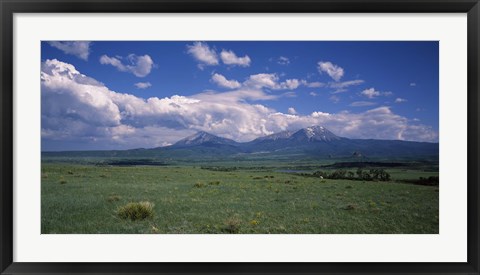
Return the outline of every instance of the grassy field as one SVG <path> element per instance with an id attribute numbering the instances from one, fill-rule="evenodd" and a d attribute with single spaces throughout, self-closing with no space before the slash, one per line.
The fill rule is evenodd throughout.
<path id="1" fill-rule="evenodd" d="M 119 234 L 130 233 L 174 233 L 212 233 L 221 234 L 234 233 L 245 234 L 344 233 L 438 233 L 438 186 L 426 186 L 402 183 L 401 179 L 412 179 L 420 177 L 438 176 L 438 172 L 408 168 L 389 168 L 392 179 L 387 182 L 321 179 L 282 172 L 276 167 L 241 167 L 232 171 L 212 171 L 196 166 L 100 166 L 51 162 L 42 164 L 42 206 L 42 234 L 97 233 Z M 119 213 L 119 209 L 131 202 L 149 202 L 153 204 L 153 216 L 142 220 L 123 219 Z"/>

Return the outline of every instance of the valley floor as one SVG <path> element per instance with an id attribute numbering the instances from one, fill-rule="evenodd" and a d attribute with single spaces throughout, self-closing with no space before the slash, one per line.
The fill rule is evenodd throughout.
<path id="1" fill-rule="evenodd" d="M 78 234 L 101 233 L 109 234 L 138 233 L 193 233 L 286 234 L 309 233 L 349 234 L 370 233 L 380 234 L 419 233 L 439 233 L 439 186 L 426 186 L 403 183 L 398 179 L 438 176 L 438 172 L 393 168 L 388 170 L 392 177 L 392 181 L 382 182 L 351 180 L 335 180 L 301 176 L 269 167 L 238 169 L 230 171 L 215 171 L 203 169 L 199 166 L 130 166 L 126 167 L 85 165 L 58 163 L 42 163 L 41 209 L 42 217 L 41 234 Z M 135 221 L 119 218 L 118 209 L 128 203 L 146 201 L 154 204 L 153 217 Z"/>

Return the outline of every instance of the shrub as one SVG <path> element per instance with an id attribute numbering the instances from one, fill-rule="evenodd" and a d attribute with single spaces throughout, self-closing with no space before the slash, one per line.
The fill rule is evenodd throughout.
<path id="1" fill-rule="evenodd" d="M 236 216 L 234 216 L 229 218 L 225 221 L 225 225 L 224 230 L 225 231 L 232 234 L 238 233 L 240 229 L 242 221 Z"/>
<path id="2" fill-rule="evenodd" d="M 370 169 L 369 171 L 365 171 L 360 168 L 354 174 L 354 172 L 341 169 L 340 170 L 336 170 L 330 173 L 323 171 L 317 171 L 311 174 L 301 174 L 304 176 L 310 176 L 317 177 L 321 179 L 344 179 L 351 180 L 374 181 L 389 181 L 391 178 L 390 174 L 383 169 Z"/>
<path id="3" fill-rule="evenodd" d="M 195 188 L 201 188 L 206 186 L 204 183 L 198 182 L 193 185 Z"/>
<path id="4" fill-rule="evenodd" d="M 350 204 L 346 206 L 345 210 L 354 210 L 358 207 L 354 204 Z"/>
<path id="5" fill-rule="evenodd" d="M 107 200 L 108 202 L 112 202 L 119 201 L 121 198 L 121 196 L 117 195 L 112 195 L 108 197 Z"/>
<path id="6" fill-rule="evenodd" d="M 404 182 L 411 183 L 419 185 L 438 186 L 439 184 L 439 177 L 437 176 L 431 176 L 427 178 L 423 177 L 419 177 L 419 179 L 403 180 Z"/>
<path id="7" fill-rule="evenodd" d="M 132 202 L 118 208 L 117 212 L 119 217 L 123 219 L 129 219 L 133 221 L 137 220 L 141 220 L 152 217 L 154 213 L 154 204 L 150 202 L 146 201 L 141 201 L 143 202 Z"/>

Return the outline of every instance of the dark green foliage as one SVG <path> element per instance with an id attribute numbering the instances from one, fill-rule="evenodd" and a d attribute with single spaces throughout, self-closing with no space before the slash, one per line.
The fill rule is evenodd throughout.
<path id="1" fill-rule="evenodd" d="M 203 169 L 211 171 L 228 172 L 235 171 L 238 169 L 235 167 L 212 167 L 202 166 L 201 169 Z"/>
<path id="2" fill-rule="evenodd" d="M 356 172 L 356 178 L 355 173 L 341 169 L 340 170 L 336 170 L 330 173 L 326 171 L 317 171 L 311 174 L 307 174 L 303 173 L 298 175 L 318 177 L 325 179 L 346 179 L 351 180 L 374 181 L 390 181 L 391 177 L 390 174 L 383 169 L 370 169 L 369 171 L 365 171 L 359 168 Z"/>
<path id="3" fill-rule="evenodd" d="M 346 172 L 348 171 L 342 170 L 336 170 L 330 174 L 327 178 L 332 179 L 345 179 L 347 178 L 346 176 Z"/>
<path id="4" fill-rule="evenodd" d="M 417 179 L 404 180 L 404 182 L 411 183 L 419 185 L 436 186 L 440 185 L 439 184 L 439 177 L 437 176 L 432 176 L 428 177 L 420 177 Z"/>
<path id="5" fill-rule="evenodd" d="M 129 219 L 133 221 L 140 220 L 141 220 L 152 217 L 154 213 L 153 209 L 154 205 L 153 203 L 146 201 L 142 201 L 144 202 L 133 202 L 129 203 L 126 205 L 118 208 L 117 213 L 120 218 L 125 219 Z"/>
<path id="6" fill-rule="evenodd" d="M 348 179 L 354 179 L 355 177 L 355 173 L 351 171 L 348 171 L 346 177 Z"/>

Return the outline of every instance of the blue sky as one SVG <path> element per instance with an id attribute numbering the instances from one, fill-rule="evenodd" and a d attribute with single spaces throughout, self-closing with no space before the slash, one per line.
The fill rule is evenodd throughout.
<path id="1" fill-rule="evenodd" d="M 438 42 L 384 42 L 268 41 L 181 41 L 177 42 L 153 41 L 144 42 L 99 41 L 81 42 L 42 42 L 42 150 L 82 150 L 144 148 L 170 145 L 180 138 L 201 130 L 242 142 L 283 130 L 292 130 L 320 123 L 339 136 L 354 138 L 394 139 L 438 142 L 438 73 L 439 69 Z"/>

